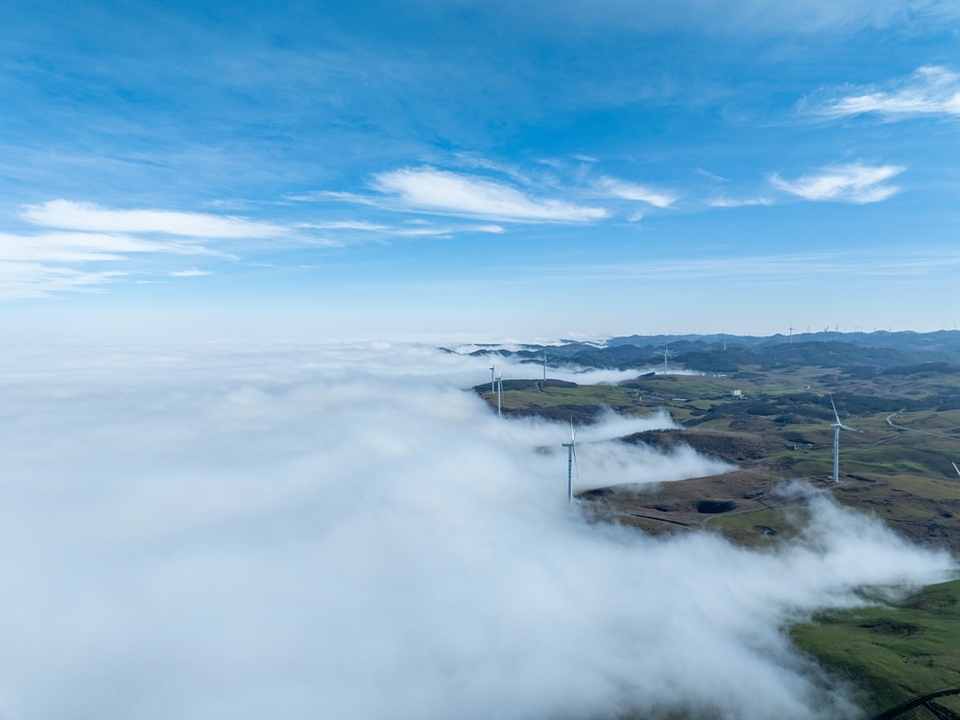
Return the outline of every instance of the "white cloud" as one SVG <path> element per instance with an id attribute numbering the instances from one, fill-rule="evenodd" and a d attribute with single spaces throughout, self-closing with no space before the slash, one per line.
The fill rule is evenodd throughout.
<path id="1" fill-rule="evenodd" d="M 602 219 L 607 216 L 606 209 L 576 205 L 558 200 L 531 197 L 508 185 L 486 179 L 438 170 L 431 167 L 407 168 L 378 174 L 373 185 L 378 190 L 396 197 L 404 209 L 428 212 L 490 219 L 505 222 L 584 222 Z"/>
<path id="2" fill-rule="evenodd" d="M 389 226 L 363 221 L 336 221 L 332 222 L 312 223 L 300 223 L 296 226 L 300 228 L 317 229 L 342 230 L 353 230 L 375 232 L 389 230 Z"/>
<path id="3" fill-rule="evenodd" d="M 17 261 L 36 261 L 68 263 L 121 260 L 125 254 L 132 253 L 213 254 L 205 248 L 193 243 L 147 240 L 124 235 L 73 232 L 69 233 L 51 233 L 36 235 L 19 235 L 0 233 L 0 260 Z"/>
<path id="4" fill-rule="evenodd" d="M 597 190 L 609 196 L 624 199 L 644 202 L 660 208 L 667 208 L 678 199 L 678 195 L 673 192 L 627 182 L 609 177 L 604 177 L 599 180 L 596 185 Z"/>
<path id="5" fill-rule="evenodd" d="M 459 233 L 468 232 L 477 232 L 498 234 L 504 232 L 504 228 L 498 225 L 489 224 L 481 225 L 452 225 L 436 226 L 426 222 L 407 223 L 406 226 L 394 226 L 354 221 L 344 221 L 342 222 L 316 223 L 300 223 L 295 227 L 309 229 L 317 229 L 370 232 L 390 236 L 410 237 L 425 236 L 448 236 Z"/>
<path id="6" fill-rule="evenodd" d="M 131 233 L 154 233 L 199 238 L 222 239 L 257 238 L 275 237 L 286 233 L 285 229 L 273 224 L 254 222 L 237 217 L 163 210 L 113 210 L 95 204 L 58 199 L 38 205 L 29 205 L 24 208 L 23 217 L 30 222 L 41 226 L 83 231 Z"/>
<path id="7" fill-rule="evenodd" d="M 810 528 L 794 541 L 764 552 L 738 548 L 707 532 L 655 539 L 623 527 L 588 522 L 565 504 L 565 426 L 536 420 L 500 421 L 474 394 L 455 387 L 487 380 L 486 360 L 408 346 L 235 347 L 209 344 L 202 347 L 42 353 L 37 347 L 0 354 L 4 476 L 0 488 L 0 540 L 5 564 L 0 609 L 0 643 L 18 651 L 0 656 L 3 701 L 13 717 L 258 718 L 279 712 L 283 717 L 410 720 L 678 715 L 813 720 L 856 715 L 847 698 L 791 647 L 784 625 L 820 608 L 859 605 L 858 586 L 938 582 L 955 564 L 948 555 L 910 546 L 873 519 L 812 499 Z M 612 434 L 672 424 L 661 415 L 646 419 L 610 417 L 584 434 L 580 468 L 584 486 L 625 480 L 655 482 L 713 471 L 717 466 L 687 450 L 673 458 L 642 448 L 601 441 Z"/>
<path id="8" fill-rule="evenodd" d="M 195 277 L 204 276 L 212 274 L 211 272 L 197 269 L 189 269 L 178 271 L 173 271 L 169 273 L 170 276 L 175 277 Z"/>
<path id="9" fill-rule="evenodd" d="M 0 298 L 4 299 L 46 297 L 57 292 L 90 291 L 125 274 L 114 271 L 89 271 L 66 266 L 34 262 L 0 260 Z"/>
<path id="10" fill-rule="evenodd" d="M 771 199 L 764 197 L 745 198 L 739 199 L 733 199 L 722 196 L 707 201 L 707 206 L 723 208 L 762 205 L 766 206 L 774 204 Z"/>
<path id="11" fill-rule="evenodd" d="M 882 201 L 899 192 L 901 188 L 885 184 L 886 181 L 900 174 L 905 168 L 898 166 L 887 165 L 875 167 L 855 163 L 846 165 L 824 168 L 822 172 L 812 175 L 805 175 L 794 181 L 784 180 L 774 173 L 770 179 L 772 184 L 779 189 L 802 198 L 813 201 L 832 201 L 862 204 Z"/>
<path id="12" fill-rule="evenodd" d="M 827 115 L 839 117 L 867 113 L 876 113 L 890 117 L 930 114 L 960 115 L 960 75 L 938 66 L 926 66 L 918 69 L 908 80 L 899 82 L 896 90 L 850 95 L 828 104 L 821 112 Z"/>
<path id="13" fill-rule="evenodd" d="M 729 182 L 731 178 L 726 178 L 715 174 L 708 171 L 702 168 L 697 168 L 694 172 L 702 176 L 715 181 L 720 182 Z"/>
<path id="14" fill-rule="evenodd" d="M 191 241 L 143 239 L 123 234 L 72 232 L 54 232 L 35 235 L 0 234 L 0 297 L 35 297 L 63 291 L 90 290 L 95 286 L 112 281 L 128 273 L 121 271 L 99 271 L 76 268 L 77 265 L 96 263 L 118 263 L 134 255 L 222 255 Z"/>

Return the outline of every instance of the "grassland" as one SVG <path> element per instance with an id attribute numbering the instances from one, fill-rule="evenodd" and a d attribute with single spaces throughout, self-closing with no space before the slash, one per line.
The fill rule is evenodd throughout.
<path id="1" fill-rule="evenodd" d="M 582 423 L 591 422 L 605 406 L 624 414 L 646 415 L 662 407 L 684 426 L 684 430 L 641 433 L 620 440 L 648 444 L 667 452 L 682 443 L 739 465 L 736 473 L 652 486 L 615 486 L 582 493 L 581 501 L 599 520 L 614 520 L 653 533 L 672 533 L 708 527 L 743 545 L 767 545 L 794 536 L 807 502 L 804 494 L 791 491 L 791 480 L 799 479 L 827 491 L 842 505 L 873 515 L 916 543 L 946 548 L 960 556 L 960 480 L 951 462 L 960 463 L 960 372 L 948 366 L 919 365 L 882 371 L 870 368 L 741 366 L 728 375 L 646 375 L 619 385 L 577 386 L 571 383 L 522 381 L 504 382 L 503 411 L 507 416 L 537 415 Z M 931 588 L 896 605 L 880 605 L 853 612 L 825 614 L 791 631 L 797 645 L 861 689 L 864 706 L 872 711 L 890 707 L 909 697 L 960 681 L 960 581 Z M 862 431 L 841 435 L 840 483 L 828 482 L 832 471 L 832 394 L 843 422 Z M 933 708 L 918 708 L 905 717 L 960 717 L 960 701 L 942 697 Z M 476 390 L 495 406 L 495 397 L 482 386 Z"/>
<path id="2" fill-rule="evenodd" d="M 922 592 L 896 603 L 886 603 L 850 611 L 825 613 L 816 617 L 814 622 L 793 627 L 791 634 L 797 644 L 819 659 L 824 666 L 855 683 L 861 694 L 860 700 L 867 711 L 874 715 L 916 696 L 941 688 L 960 686 L 960 580 L 924 588 Z M 907 717 L 922 718 L 947 718 L 960 716 L 960 696 L 937 698 L 932 708 L 919 708 Z"/>

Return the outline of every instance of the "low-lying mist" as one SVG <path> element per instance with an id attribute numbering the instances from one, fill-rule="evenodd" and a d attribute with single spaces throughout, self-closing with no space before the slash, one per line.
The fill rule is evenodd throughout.
<path id="1" fill-rule="evenodd" d="M 747 551 L 706 532 L 658 540 L 615 525 L 589 523 L 566 503 L 566 426 L 541 420 L 499 420 L 468 387 L 489 377 L 486 362 L 416 346 L 292 346 L 279 350 L 222 348 L 72 355 L 37 350 L 4 357 L 0 410 L 0 715 L 10 720 L 77 717 L 206 720 L 276 717 L 313 719 L 602 718 L 635 709 L 646 717 L 674 711 L 745 719 L 843 717 L 855 711 L 843 692 L 792 650 L 782 626 L 821 607 L 857 604 L 857 586 L 907 586 L 940 580 L 955 567 L 948 555 L 910 546 L 873 521 L 817 500 L 804 538 L 773 551 Z M 608 440 L 630 432 L 674 426 L 668 415 L 633 420 L 609 414 L 577 437 L 581 488 L 623 482 L 660 482 L 726 471 L 730 466 L 686 451 L 670 456 Z"/>

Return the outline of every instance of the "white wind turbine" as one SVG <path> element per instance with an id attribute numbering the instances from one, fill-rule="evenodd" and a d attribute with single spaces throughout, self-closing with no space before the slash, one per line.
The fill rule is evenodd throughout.
<path id="1" fill-rule="evenodd" d="M 502 417 L 502 391 L 503 393 L 502 380 L 503 375 L 502 370 L 496 378 L 497 388 L 498 416 L 498 417 Z"/>
<path id="2" fill-rule="evenodd" d="M 546 376 L 547 370 L 547 355 L 544 349 L 543 354 L 543 381 L 547 380 Z"/>
<path id="3" fill-rule="evenodd" d="M 568 448 L 568 503 L 573 504 L 572 484 L 573 470 L 576 463 L 576 453 L 575 449 L 576 445 L 576 431 L 571 417 L 570 427 L 571 429 L 571 439 L 570 443 L 565 443 L 561 446 Z M 579 474 L 577 469 L 577 476 L 579 482 Z"/>
<path id="4" fill-rule="evenodd" d="M 829 426 L 835 430 L 834 447 L 834 461 L 833 482 L 838 483 L 839 454 L 839 438 L 841 429 L 856 432 L 860 432 L 859 430 L 842 424 L 839 417 L 831 394 L 830 398 L 832 407 L 835 415 L 836 423 Z"/>
<path id="5" fill-rule="evenodd" d="M 491 366 L 489 369 L 491 373 L 491 394 L 496 392 L 494 371 L 495 373 L 495 366 Z"/>
<path id="6" fill-rule="evenodd" d="M 664 374 L 666 375 L 668 371 L 668 357 L 672 357 L 672 353 L 669 352 L 668 348 L 669 342 L 664 348 Z"/>

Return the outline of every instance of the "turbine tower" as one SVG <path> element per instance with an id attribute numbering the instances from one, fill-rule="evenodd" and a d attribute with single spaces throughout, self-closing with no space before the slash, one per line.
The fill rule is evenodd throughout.
<path id="1" fill-rule="evenodd" d="M 496 377 L 497 387 L 498 417 L 502 417 L 502 394 L 503 390 L 502 385 L 502 378 L 503 374 L 502 372 Z"/>
<path id="2" fill-rule="evenodd" d="M 491 393 L 495 393 L 496 392 L 495 381 L 495 375 L 494 377 L 495 367 L 493 366 L 489 367 L 491 374 Z"/>
<path id="3" fill-rule="evenodd" d="M 545 350 L 543 352 L 543 381 L 547 380 L 546 376 L 547 368 L 547 356 Z"/>
<path id="4" fill-rule="evenodd" d="M 572 487 L 573 468 L 576 462 L 576 454 L 575 450 L 576 444 L 575 438 L 576 434 L 573 424 L 572 417 L 570 424 L 571 432 L 571 439 L 570 443 L 565 443 L 561 446 L 568 448 L 568 488 L 567 486 L 568 503 L 572 504 L 573 500 Z"/>
<path id="5" fill-rule="evenodd" d="M 833 482 L 838 483 L 839 454 L 839 438 L 841 429 L 856 432 L 860 431 L 856 429 L 842 424 L 839 417 L 831 394 L 830 398 L 832 407 L 835 415 L 836 423 L 829 426 L 834 429 L 835 434 L 834 443 L 834 459 Z"/>

